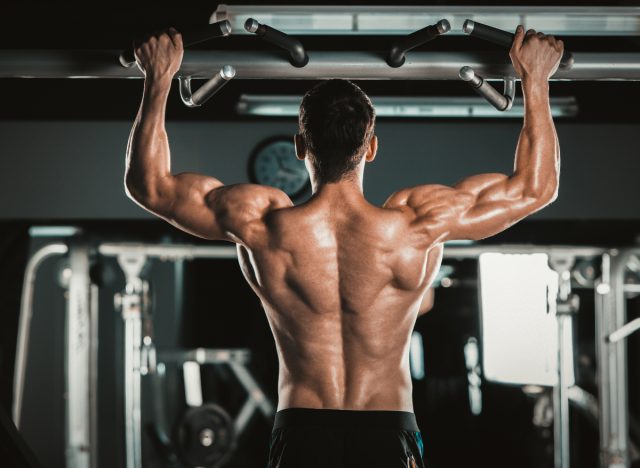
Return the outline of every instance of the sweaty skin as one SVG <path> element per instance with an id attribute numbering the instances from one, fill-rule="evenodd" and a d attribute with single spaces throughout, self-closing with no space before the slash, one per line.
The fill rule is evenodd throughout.
<path id="1" fill-rule="evenodd" d="M 480 239 L 494 235 L 552 202 L 557 197 L 559 170 L 559 145 L 549 108 L 548 79 L 556 70 L 563 52 L 563 42 L 534 31 L 525 32 L 519 26 L 510 55 L 516 71 L 522 79 L 525 107 L 524 122 L 516 151 L 513 175 L 485 174 L 472 176 L 451 187 L 440 185 L 423 185 L 399 190 L 380 207 L 369 204 L 362 194 L 363 166 L 375 158 L 378 140 L 373 136 L 360 165 L 351 176 L 336 183 L 322 184 L 317 181 L 302 138 L 296 135 L 297 156 L 305 161 L 312 180 L 313 196 L 307 202 L 297 206 L 279 189 L 251 184 L 225 185 L 215 178 L 193 173 L 171 174 L 168 139 L 165 129 L 165 108 L 172 78 L 180 67 L 183 51 L 181 36 L 174 29 L 150 38 L 135 49 L 138 65 L 145 74 L 143 99 L 127 146 L 126 193 L 141 206 L 187 232 L 206 239 L 236 242 L 242 272 L 262 303 L 274 336 L 280 361 L 278 410 L 288 407 L 412 411 L 412 390 L 408 359 L 410 336 L 419 313 L 429 310 L 432 299 L 429 288 L 440 266 L 444 242 L 454 239 Z"/>

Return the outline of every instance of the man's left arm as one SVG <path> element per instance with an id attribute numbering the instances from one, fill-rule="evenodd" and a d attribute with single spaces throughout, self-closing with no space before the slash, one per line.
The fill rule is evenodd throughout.
<path id="1" fill-rule="evenodd" d="M 171 174 L 169 140 L 165 128 L 165 112 L 172 79 L 180 67 L 183 53 L 182 39 L 177 31 L 172 29 L 167 33 L 152 36 L 135 49 L 137 62 L 145 75 L 143 99 L 128 142 L 125 179 L 126 194 L 142 207 L 188 233 L 208 239 L 221 239 L 244 244 L 261 228 L 264 217 L 270 210 L 291 206 L 291 202 L 284 192 L 270 187 L 251 184 L 225 185 L 215 178 L 195 173 Z"/>

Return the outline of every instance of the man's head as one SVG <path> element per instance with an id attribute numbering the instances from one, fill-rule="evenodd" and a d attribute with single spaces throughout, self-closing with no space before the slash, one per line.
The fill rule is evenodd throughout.
<path id="1" fill-rule="evenodd" d="M 298 155 L 301 159 L 306 157 L 314 174 L 316 182 L 322 184 L 335 182 L 352 177 L 364 156 L 368 162 L 374 159 L 377 144 L 374 134 L 375 112 L 369 98 L 358 86 L 347 80 L 333 79 L 318 84 L 306 93 L 302 101 L 299 117 L 299 133 L 296 137 L 296 146 Z"/>

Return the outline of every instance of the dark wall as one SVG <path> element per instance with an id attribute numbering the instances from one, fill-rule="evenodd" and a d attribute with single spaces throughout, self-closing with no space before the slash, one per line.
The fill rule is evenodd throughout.
<path id="1" fill-rule="evenodd" d="M 0 200 L 0 219 L 123 219 L 146 218 L 150 216 L 127 199 L 122 188 L 125 147 L 132 122 L 122 121 L 1 121 L 0 126 L 0 183 L 4 193 Z M 377 128 L 380 144 L 378 158 L 368 167 L 365 178 L 365 193 L 372 203 L 381 204 L 391 192 L 403 187 L 423 183 L 453 183 L 466 175 L 496 171 L 509 172 L 512 167 L 514 150 L 521 125 L 519 121 L 449 122 L 381 120 Z M 540 219 L 640 219 L 640 205 L 634 202 L 640 195 L 636 180 L 640 165 L 636 144 L 639 126 L 631 124 L 591 124 L 558 122 L 562 154 L 562 180 L 559 200 L 536 216 Z M 261 140 L 276 135 L 292 135 L 297 130 L 294 119 L 243 122 L 170 122 L 168 126 L 174 171 L 202 171 L 228 183 L 247 182 L 246 167 L 249 154 Z"/>

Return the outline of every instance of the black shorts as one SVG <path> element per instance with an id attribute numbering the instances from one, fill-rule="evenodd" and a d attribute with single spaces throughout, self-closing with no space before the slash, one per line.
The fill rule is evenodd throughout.
<path id="1" fill-rule="evenodd" d="M 422 439 L 413 413 L 398 411 L 363 411 L 290 408 L 276 412 L 274 428 L 272 433 L 268 468 L 424 468 L 423 455 L 424 449 Z"/>

